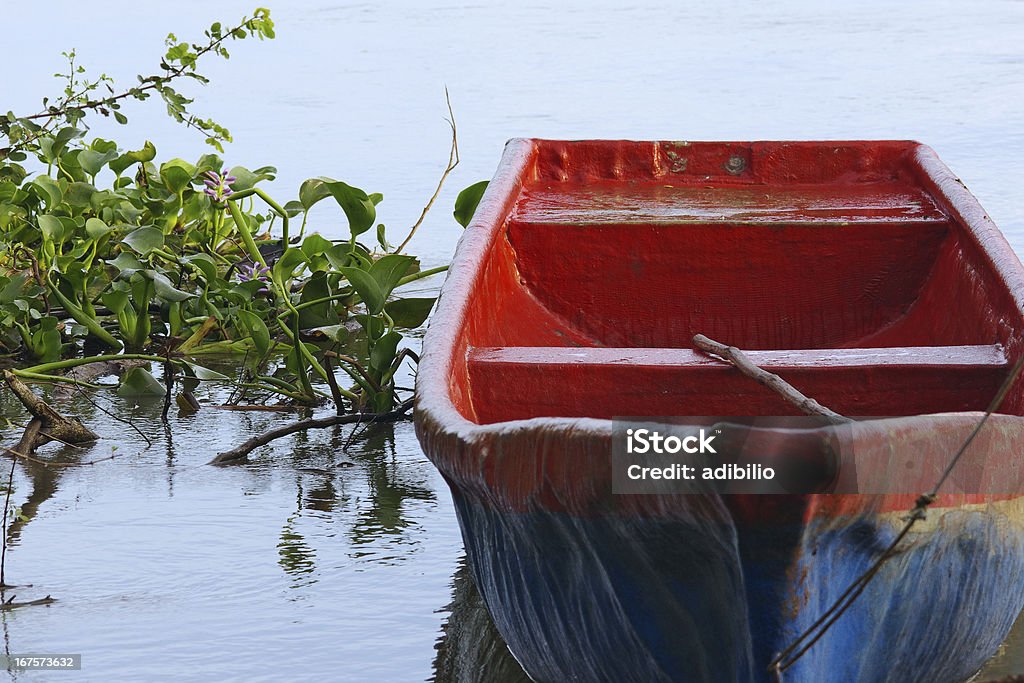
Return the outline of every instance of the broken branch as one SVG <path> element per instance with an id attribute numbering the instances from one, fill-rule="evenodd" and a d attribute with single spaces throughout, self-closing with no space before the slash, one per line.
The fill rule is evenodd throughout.
<path id="1" fill-rule="evenodd" d="M 403 417 L 413 406 L 412 400 L 407 400 L 390 412 L 371 415 L 361 414 L 337 415 L 320 418 L 312 418 L 274 429 L 249 439 L 237 447 L 221 453 L 207 464 L 214 465 L 221 465 L 232 464 L 244 459 L 255 449 L 281 437 L 305 430 L 326 428 L 338 425 L 357 423 L 378 423 L 395 421 Z"/>
<path id="2" fill-rule="evenodd" d="M 694 346 L 705 353 L 717 356 L 730 363 L 743 374 L 775 392 L 788 402 L 806 414 L 828 418 L 835 422 L 852 422 L 850 418 L 841 415 L 822 405 L 812 398 L 808 397 L 777 375 L 764 370 L 753 363 L 740 349 L 717 342 L 700 333 L 692 337 Z"/>

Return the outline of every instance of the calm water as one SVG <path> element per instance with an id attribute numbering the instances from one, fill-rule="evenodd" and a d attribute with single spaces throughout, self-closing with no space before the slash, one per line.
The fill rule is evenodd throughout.
<path id="1" fill-rule="evenodd" d="M 226 154 L 230 164 L 279 166 L 276 195 L 291 199 L 303 177 L 326 174 L 386 195 L 380 214 L 396 236 L 415 219 L 447 158 L 444 87 L 450 90 L 459 126 L 462 163 L 413 245 L 428 266 L 447 262 L 460 233 L 449 214 L 457 189 L 491 175 L 506 139 L 513 136 L 704 139 L 843 138 L 915 138 L 931 144 L 975 193 L 1017 249 L 1024 253 L 1024 3 L 1011 1 L 829 4 L 809 2 L 653 4 L 638 7 L 608 2 L 469 4 L 288 2 L 273 8 L 280 38 L 265 44 L 237 44 L 232 62 L 210 66 L 215 84 L 197 93 L 197 110 L 229 125 L 237 138 Z M 437 638 L 446 637 L 445 653 L 486 629 L 460 570 L 461 543 L 447 489 L 419 450 L 410 424 L 382 427 L 346 454 L 339 453 L 347 430 L 293 437 L 261 451 L 250 466 L 215 470 L 202 464 L 241 438 L 292 417 L 205 409 L 192 418 L 171 418 L 169 441 L 154 406 L 131 407 L 103 397 L 151 437 L 153 445 L 79 400 L 73 408 L 106 438 L 87 453 L 52 451 L 53 457 L 86 460 L 118 450 L 120 458 L 88 468 L 17 469 L 15 501 L 30 519 L 13 530 L 7 575 L 20 600 L 53 594 L 58 604 L 0 613 L 8 652 L 82 652 L 82 680 L 271 680 L 294 679 L 421 681 L 433 676 Z M 54 87 L 50 75 L 61 68 L 60 50 L 75 46 L 83 63 L 126 81 L 157 60 L 165 33 L 197 37 L 210 21 L 237 16 L 251 7 L 239 1 L 140 3 L 55 1 L 5 7 L 7 55 L 3 107 L 25 112 Z M 164 156 L 196 157 L 204 145 L 147 104 L 131 106 L 132 126 L 118 135 L 128 145 L 152 138 Z M 319 227 L 338 236 L 338 217 L 323 204 Z M 16 406 L 3 405 L 14 422 L 23 419 Z M 457 620 L 442 630 L 454 599 Z"/>

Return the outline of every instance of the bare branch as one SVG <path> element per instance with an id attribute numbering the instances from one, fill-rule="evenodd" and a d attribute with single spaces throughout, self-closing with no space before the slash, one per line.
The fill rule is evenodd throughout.
<path id="1" fill-rule="evenodd" d="M 413 237 L 423 222 L 439 195 L 447 178 L 460 162 L 458 148 L 456 123 L 447 88 L 445 88 L 446 101 L 450 117 L 448 121 L 452 132 L 452 140 L 448 164 L 440 177 L 437 187 L 422 211 L 420 216 L 406 237 L 393 253 L 401 253 Z"/>
<path id="2" fill-rule="evenodd" d="M 275 429 L 249 439 L 237 447 L 221 453 L 208 463 L 212 465 L 224 465 L 237 463 L 247 457 L 250 452 L 279 438 L 295 433 L 312 429 L 321 429 L 343 424 L 392 422 L 401 419 L 413 406 L 412 399 L 404 402 L 390 412 L 371 415 L 361 414 L 337 415 L 321 418 L 315 418 L 301 421 Z"/>
<path id="3" fill-rule="evenodd" d="M 777 393 L 784 399 L 808 415 L 825 417 L 837 422 L 851 422 L 851 419 L 837 413 L 822 405 L 812 398 L 808 397 L 777 375 L 764 370 L 756 365 L 739 349 L 710 339 L 702 334 L 698 334 L 693 337 L 693 344 L 700 350 L 719 357 L 730 363 L 746 376 Z"/>

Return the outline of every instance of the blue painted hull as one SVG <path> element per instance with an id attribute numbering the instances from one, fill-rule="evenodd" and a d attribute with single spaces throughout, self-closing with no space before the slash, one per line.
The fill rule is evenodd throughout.
<path id="1" fill-rule="evenodd" d="M 790 520 L 778 515 L 770 524 L 743 522 L 729 512 L 729 501 L 697 502 L 693 511 L 680 510 L 670 518 L 610 514 L 581 517 L 563 513 L 500 511 L 455 492 L 456 504 L 474 577 L 497 627 L 529 674 L 537 681 L 641 681 L 748 682 L 773 680 L 766 669 L 773 656 L 812 623 L 892 540 L 899 516 L 867 513 L 851 518 L 801 522 L 802 506 L 794 503 Z M 786 673 L 785 681 L 954 682 L 969 679 L 994 653 L 1024 605 L 1024 533 L 1011 503 L 979 509 L 933 510 L 935 522 L 916 534 L 906 550 L 889 561 L 861 597 L 812 650 Z"/>

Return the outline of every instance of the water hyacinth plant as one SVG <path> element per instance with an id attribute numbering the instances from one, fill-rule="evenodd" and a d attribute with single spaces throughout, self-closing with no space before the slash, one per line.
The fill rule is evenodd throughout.
<path id="1" fill-rule="evenodd" d="M 241 367 L 236 402 L 276 394 L 302 404 L 336 403 L 339 412 L 382 414 L 403 404 L 394 378 L 403 362 L 415 362 L 415 354 L 403 347 L 404 333 L 425 323 L 434 299 L 399 296 L 403 286 L 444 269 L 421 270 L 417 259 L 391 246 L 376 213 L 384 196 L 324 176 L 303 181 L 295 199 L 280 204 L 260 185 L 274 179 L 276 168 L 229 166 L 216 152 L 191 162 L 176 158 L 158 164 L 156 147 L 148 141 L 141 149 L 125 150 L 114 141 L 88 137 L 88 115 L 111 116 L 120 123 L 128 121 L 120 106 L 125 100 L 160 95 L 174 119 L 201 132 L 218 151 L 231 137 L 226 128 L 189 110 L 193 101 L 176 90 L 178 81 L 208 82 L 197 67 L 209 54 L 227 58 L 227 41 L 275 36 L 269 11 L 260 8 L 231 28 L 213 23 L 201 44 L 184 43 L 171 34 L 158 75 L 140 76 L 138 84 L 119 93 L 106 75 L 90 81 L 71 51 L 63 96 L 43 101 L 43 109 L 35 115 L 0 117 L 0 131 L 7 143 L 0 150 L 0 349 L 23 379 L 69 381 L 60 371 L 99 358 L 135 358 L 160 362 L 192 380 L 226 377 L 204 370 L 196 359 L 210 353 L 235 353 Z M 307 226 L 311 209 L 323 200 L 337 204 L 336 220 L 347 230 L 343 239 L 328 239 Z M 440 183 L 458 162 L 454 122 L 452 157 Z M 472 197 L 461 201 L 459 220 L 463 219 Z M 302 225 L 293 235 L 292 220 Z"/>

